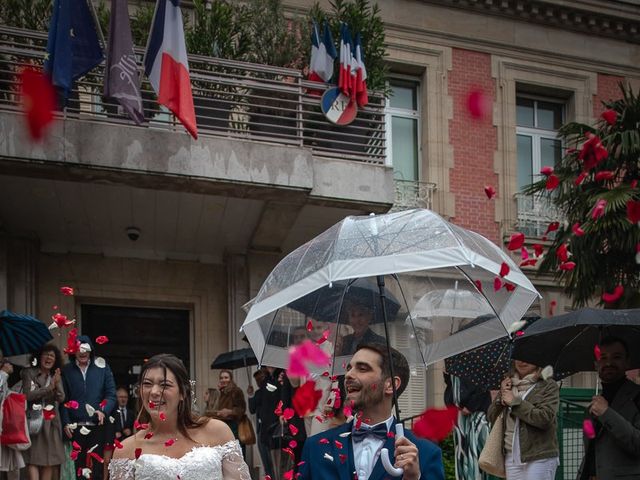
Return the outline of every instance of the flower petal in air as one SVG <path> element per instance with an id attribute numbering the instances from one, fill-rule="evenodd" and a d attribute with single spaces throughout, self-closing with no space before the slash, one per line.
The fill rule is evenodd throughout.
<path id="1" fill-rule="evenodd" d="M 272 384 L 267 382 L 266 387 L 267 390 L 272 393 L 273 391 L 274 393 L 277 389 L 277 387 L 276 386 Z"/>
<path id="2" fill-rule="evenodd" d="M 491 199 L 495 197 L 497 192 L 496 191 L 494 187 L 490 185 L 486 185 L 484 188 L 484 191 L 488 199 Z"/>
<path id="3" fill-rule="evenodd" d="M 554 168 L 550 166 L 544 166 L 540 171 L 541 174 L 547 176 L 548 176 L 554 173 Z"/>
<path id="4" fill-rule="evenodd" d="M 479 280 L 475 280 L 474 283 L 479 292 L 482 293 L 482 282 Z"/>
<path id="5" fill-rule="evenodd" d="M 101 335 L 102 336 L 98 336 L 95 340 L 97 344 L 101 345 L 106 344 L 109 340 L 107 336 Z"/>
<path id="6" fill-rule="evenodd" d="M 425 438 L 434 442 L 440 442 L 449 436 L 456 423 L 458 415 L 458 409 L 454 406 L 449 406 L 445 409 L 433 408 L 427 409 L 414 424 L 413 429 L 413 433 L 419 437 Z"/>
<path id="7" fill-rule="evenodd" d="M 85 404 L 85 408 L 87 413 L 89 417 L 91 417 L 95 414 L 96 410 L 95 409 L 92 405 L 88 404 Z"/>
<path id="8" fill-rule="evenodd" d="M 73 409 L 77 410 L 79 408 L 79 404 L 78 402 L 74 400 L 70 400 L 70 401 L 64 403 L 64 405 L 66 408 Z"/>
<path id="9" fill-rule="evenodd" d="M 523 245 L 525 241 L 525 236 L 522 232 L 518 232 L 513 234 L 512 234 L 508 243 L 507 248 L 508 250 L 512 251 L 520 249 Z"/>
<path id="10" fill-rule="evenodd" d="M 315 410 L 322 396 L 322 391 L 315 388 L 316 384 L 314 380 L 309 380 L 297 389 L 292 399 L 292 403 L 298 416 L 303 417 L 307 415 Z"/>
<path id="11" fill-rule="evenodd" d="M 299 430 L 298 429 L 296 426 L 290 423 L 289 422 L 288 427 L 290 431 L 293 436 L 297 436 Z"/>
<path id="12" fill-rule="evenodd" d="M 596 182 L 611 180 L 613 179 L 615 175 L 613 171 L 604 170 L 596 173 L 594 177 Z"/>
<path id="13" fill-rule="evenodd" d="M 526 247 L 522 246 L 524 247 L 521 247 L 521 258 L 522 260 L 526 260 L 529 259 L 529 253 Z"/>
<path id="14" fill-rule="evenodd" d="M 572 227 L 572 231 L 577 237 L 582 236 L 586 233 L 585 232 L 581 227 L 579 223 L 575 223 Z"/>
<path id="15" fill-rule="evenodd" d="M 597 200 L 591 213 L 591 219 L 596 220 L 603 216 L 605 213 L 607 202 L 605 199 L 601 199 Z"/>
<path id="16" fill-rule="evenodd" d="M 567 245 L 565 244 L 561 244 L 556 250 L 556 256 L 560 262 L 566 262 L 568 259 L 568 252 Z"/>
<path id="17" fill-rule="evenodd" d="M 576 266 L 576 263 L 571 261 L 566 261 L 568 262 L 564 262 L 559 265 L 559 269 L 563 271 L 569 271 L 573 270 Z"/>
<path id="18" fill-rule="evenodd" d="M 594 345 L 594 357 L 596 361 L 600 361 L 601 357 L 601 350 L 598 344 Z"/>
<path id="19" fill-rule="evenodd" d="M 173 438 L 171 438 L 164 442 L 164 446 L 166 447 L 170 447 L 171 446 L 175 443 L 177 439 Z"/>
<path id="20" fill-rule="evenodd" d="M 561 224 L 557 221 L 553 221 L 555 222 L 550 222 L 545 232 L 545 235 L 554 231 L 557 231 L 560 225 Z"/>
<path id="21" fill-rule="evenodd" d="M 94 364 L 99 368 L 105 368 L 106 366 L 106 361 L 101 357 L 96 357 L 94 360 Z"/>
<path id="22" fill-rule="evenodd" d="M 499 273 L 500 277 L 504 277 L 508 275 L 510 271 L 510 267 L 504 262 L 502 262 Z"/>
<path id="23" fill-rule="evenodd" d="M 591 439 L 595 438 L 596 435 L 594 425 L 591 419 L 584 419 L 583 424 L 583 431 L 586 438 Z"/>
<path id="24" fill-rule="evenodd" d="M 614 303 L 618 301 L 622 296 L 624 292 L 624 287 L 620 284 L 615 287 L 613 292 L 612 293 L 608 293 L 606 292 L 602 294 L 602 300 L 606 303 Z"/>
<path id="25" fill-rule="evenodd" d="M 552 190 L 556 189 L 559 185 L 560 181 L 558 177 L 554 174 L 550 174 L 547 178 L 545 186 L 546 191 L 547 190 Z"/>
<path id="26" fill-rule="evenodd" d="M 494 291 L 499 291 L 502 287 L 503 284 L 500 278 L 496 277 L 495 279 L 494 277 Z"/>
<path id="27" fill-rule="evenodd" d="M 84 426 L 81 426 L 80 430 L 78 431 L 83 435 L 87 435 L 92 432 Z"/>
<path id="28" fill-rule="evenodd" d="M 577 186 L 579 186 L 584 180 L 587 177 L 588 173 L 588 172 L 582 171 L 574 181 L 574 185 Z"/>
<path id="29" fill-rule="evenodd" d="M 475 88 L 468 92 L 466 106 L 467 104 L 467 110 L 473 119 L 480 120 L 488 114 L 490 106 L 487 98 L 482 90 Z"/>
<path id="30" fill-rule="evenodd" d="M 288 421 L 289 420 L 295 415 L 295 412 L 293 408 L 285 408 L 282 415 L 283 418 Z"/>
<path id="31" fill-rule="evenodd" d="M 603 119 L 611 126 L 615 125 L 617 120 L 618 114 L 615 110 L 611 109 L 605 109 L 601 114 L 601 118 Z"/>
<path id="32" fill-rule="evenodd" d="M 137 460 L 140 456 L 142 453 L 142 449 L 140 448 L 136 448 L 134 454 L 135 459 Z"/>
<path id="33" fill-rule="evenodd" d="M 542 244 L 534 244 L 533 247 L 535 256 L 538 257 L 539 257 L 543 254 L 544 248 Z"/>
<path id="34" fill-rule="evenodd" d="M 60 289 L 61 294 L 65 296 L 73 296 L 74 294 L 74 288 L 72 287 L 66 286 L 62 286 Z"/>

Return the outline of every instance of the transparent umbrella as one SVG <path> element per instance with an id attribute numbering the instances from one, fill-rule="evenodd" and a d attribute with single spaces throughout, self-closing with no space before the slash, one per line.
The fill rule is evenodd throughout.
<path id="1" fill-rule="evenodd" d="M 260 364 L 287 368 L 288 350 L 309 320 L 322 325 L 328 338 L 322 345 L 334 355 L 330 371 L 340 375 L 359 341 L 382 341 L 402 352 L 410 363 L 426 365 L 505 336 L 511 324 L 521 318 L 539 294 L 517 266 L 499 247 L 480 235 L 452 224 L 430 210 L 417 209 L 374 216 L 354 216 L 348 217 L 286 256 L 271 272 L 248 307 L 248 313 L 242 328 Z M 428 292 L 453 288 L 478 295 L 480 312 L 453 312 L 448 316 L 420 324 L 416 322 L 416 305 Z M 498 280 L 506 287 L 493 289 L 494 280 L 499 277 L 504 263 L 510 271 Z M 469 324 L 482 312 L 492 312 L 485 321 Z M 395 417 L 400 418 L 396 395 L 394 390 Z M 377 287 L 378 295 L 362 294 Z M 387 456 L 386 467 L 392 472 Z"/>

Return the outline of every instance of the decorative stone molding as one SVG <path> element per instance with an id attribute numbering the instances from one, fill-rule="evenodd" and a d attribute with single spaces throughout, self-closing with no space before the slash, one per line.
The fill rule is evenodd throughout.
<path id="1" fill-rule="evenodd" d="M 507 17 L 518 20 L 586 33 L 638 44 L 640 40 L 640 15 L 636 6 L 622 2 L 605 1 L 599 2 L 588 2 L 549 0 L 422 0 L 423 2 L 468 10 L 484 14 Z"/>

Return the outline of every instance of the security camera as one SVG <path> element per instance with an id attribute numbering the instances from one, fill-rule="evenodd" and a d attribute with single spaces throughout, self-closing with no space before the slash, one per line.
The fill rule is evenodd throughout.
<path id="1" fill-rule="evenodd" d="M 140 236 L 141 233 L 139 228 L 135 227 L 131 226 L 133 227 L 127 227 L 126 229 L 126 233 L 129 239 L 134 242 L 137 241 Z"/>

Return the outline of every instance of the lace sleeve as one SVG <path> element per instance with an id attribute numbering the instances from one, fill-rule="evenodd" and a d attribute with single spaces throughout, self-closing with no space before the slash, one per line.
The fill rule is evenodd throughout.
<path id="1" fill-rule="evenodd" d="M 112 459 L 109 464 L 109 476 L 110 480 L 134 480 L 135 476 L 135 464 L 133 460 L 125 458 L 121 458 L 117 459 Z"/>
<path id="2" fill-rule="evenodd" d="M 222 446 L 223 450 L 222 457 L 222 468 L 224 480 L 251 480 L 249 469 L 243 458 L 242 452 L 239 441 L 235 440 L 226 443 Z"/>

